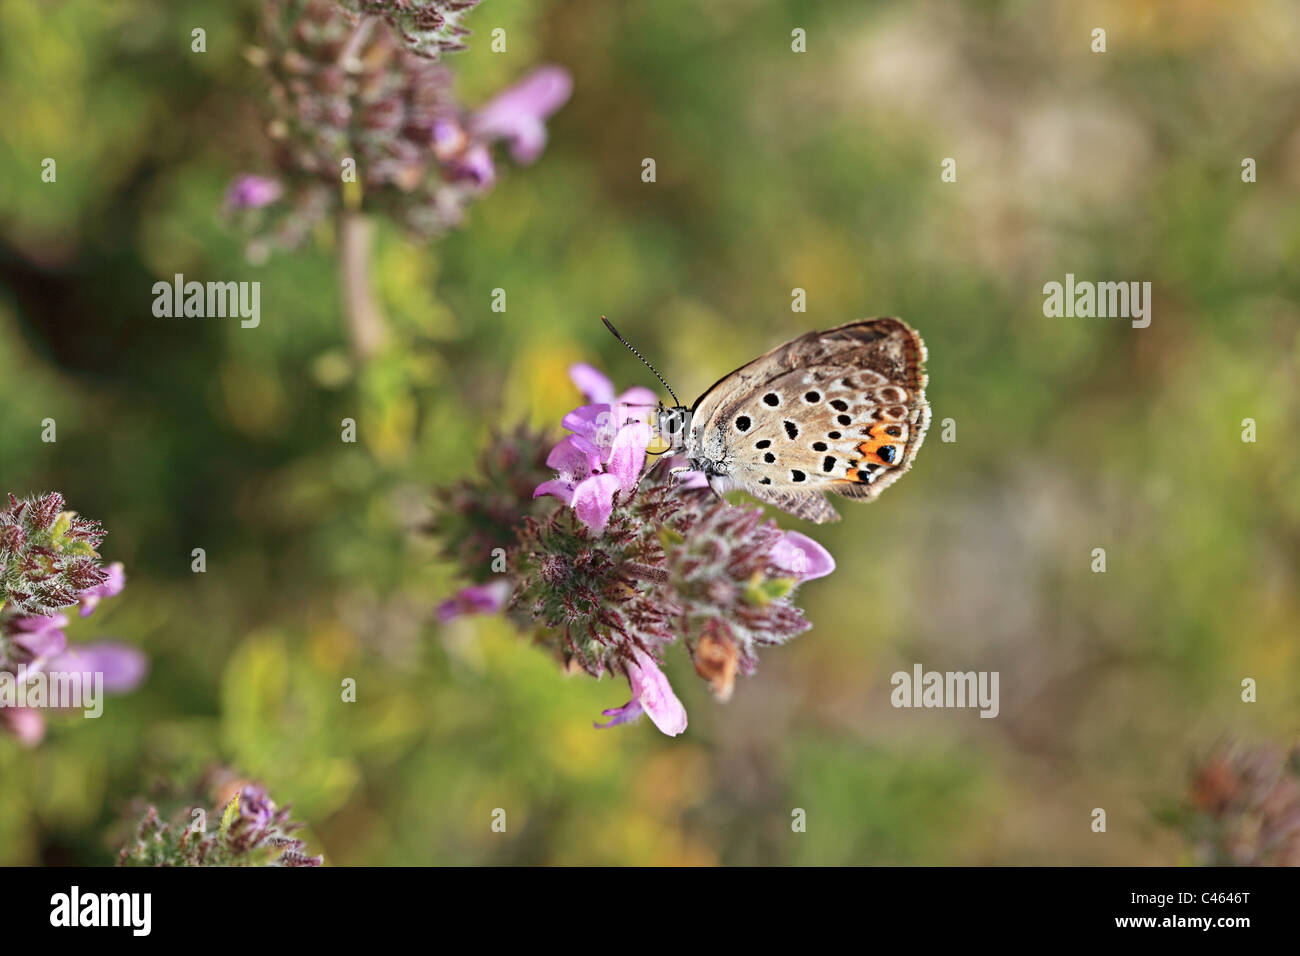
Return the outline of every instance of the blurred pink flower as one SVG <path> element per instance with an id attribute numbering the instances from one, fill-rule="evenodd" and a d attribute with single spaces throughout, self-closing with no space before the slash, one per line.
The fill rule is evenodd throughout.
<path id="1" fill-rule="evenodd" d="M 509 581 L 502 580 L 463 588 L 457 594 L 438 605 L 435 614 L 438 621 L 443 624 L 465 614 L 494 613 L 502 610 L 510 591 Z"/>
<path id="2" fill-rule="evenodd" d="M 115 562 L 105 569 L 108 576 L 104 582 L 96 586 L 81 591 L 78 596 L 80 607 L 80 615 L 85 618 L 91 615 L 102 598 L 115 596 L 123 591 L 125 584 L 124 565 L 120 562 Z"/>
<path id="3" fill-rule="evenodd" d="M 66 645 L 66 636 L 61 629 L 68 625 L 68 619 L 62 615 L 17 617 L 8 622 L 9 636 L 13 643 L 31 656 L 26 663 L 28 667 L 38 667 L 40 662 L 51 656 L 62 652 Z"/>
<path id="4" fill-rule="evenodd" d="M 489 147 L 492 142 L 505 141 L 514 160 L 522 164 L 532 163 L 541 155 L 547 139 L 545 120 L 566 102 L 572 90 L 572 80 L 567 71 L 559 67 L 549 66 L 540 68 L 462 120 L 460 116 L 446 115 L 434 121 L 431 131 L 433 152 L 450 179 L 470 182 L 480 190 L 487 190 L 495 182 L 495 168 Z"/>
<path id="5" fill-rule="evenodd" d="M 488 102 L 471 116 L 469 126 L 471 137 L 485 141 L 506 141 L 513 160 L 523 164 L 534 162 L 543 151 L 547 138 L 545 121 L 567 101 L 572 91 L 572 78 L 565 69 L 554 66 L 546 66 L 538 69 Z"/>
<path id="6" fill-rule="evenodd" d="M 111 693 L 124 693 L 133 690 L 142 682 L 148 671 L 148 660 L 142 652 L 135 648 L 119 642 L 106 641 L 92 644 L 76 645 L 49 659 L 43 669 L 50 674 L 64 674 L 77 673 L 102 675 L 104 691 Z"/>
<path id="7" fill-rule="evenodd" d="M 225 196 L 225 204 L 228 211 L 233 211 L 262 208 L 278 200 L 282 194 L 283 189 L 278 180 L 254 174 L 240 174 L 228 187 Z"/>
<path id="8" fill-rule="evenodd" d="M 0 709 L 0 726 L 25 746 L 31 747 L 41 742 L 45 732 L 45 723 L 43 715 L 32 708 L 7 707 Z"/>

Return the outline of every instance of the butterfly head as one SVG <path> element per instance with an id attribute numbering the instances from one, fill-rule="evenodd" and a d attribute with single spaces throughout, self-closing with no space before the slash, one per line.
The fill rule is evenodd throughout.
<path id="1" fill-rule="evenodd" d="M 686 439 L 690 432 L 691 410 L 681 405 L 669 406 L 659 403 L 656 419 L 658 435 L 666 450 L 679 451 L 685 447 Z"/>

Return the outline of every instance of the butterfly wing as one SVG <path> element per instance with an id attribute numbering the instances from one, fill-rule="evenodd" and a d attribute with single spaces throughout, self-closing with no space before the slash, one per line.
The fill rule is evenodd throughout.
<path id="1" fill-rule="evenodd" d="M 818 524 L 839 519 L 823 493 L 831 492 L 852 498 L 875 498 L 909 468 L 922 442 L 930 417 L 925 397 L 924 342 L 906 323 L 892 317 L 853 322 L 824 332 L 810 332 L 776 348 L 719 381 L 698 400 L 693 411 L 693 453 L 717 464 L 724 487 L 737 487 L 774 506 Z"/>

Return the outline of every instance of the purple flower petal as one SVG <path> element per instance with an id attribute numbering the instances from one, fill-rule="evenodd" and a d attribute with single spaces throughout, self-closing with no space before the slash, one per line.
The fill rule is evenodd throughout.
<path id="1" fill-rule="evenodd" d="M 566 505 L 571 505 L 575 487 L 575 483 L 560 479 L 552 479 L 538 485 L 531 496 L 535 499 L 539 497 L 548 495 L 556 497 L 564 501 Z"/>
<path id="2" fill-rule="evenodd" d="M 97 644 L 81 645 L 67 650 L 48 661 L 45 670 L 51 674 L 78 672 L 103 675 L 103 685 L 106 692 L 120 693 L 130 691 L 140 684 L 148 670 L 148 660 L 142 652 L 132 646 L 115 642 L 102 642 Z"/>
<path id="3" fill-rule="evenodd" d="M 485 190 L 491 187 L 495 180 L 495 168 L 490 152 L 486 146 L 480 143 L 473 143 L 462 152 L 444 163 L 444 169 L 452 180 L 468 181 L 481 190 Z"/>
<path id="4" fill-rule="evenodd" d="M 639 648 L 633 650 L 634 660 L 627 663 L 627 672 L 634 698 L 661 732 L 669 736 L 676 736 L 687 728 L 687 713 L 673 691 L 666 677 L 652 658 Z"/>
<path id="5" fill-rule="evenodd" d="M 601 452 L 593 443 L 579 435 L 570 435 L 559 442 L 550 452 L 546 460 L 547 466 L 553 468 L 567 481 L 574 482 L 582 480 L 601 469 Z"/>
<path id="6" fill-rule="evenodd" d="M 644 420 L 649 417 L 646 413 L 647 409 L 656 409 L 659 403 L 659 399 L 655 392 L 642 386 L 633 386 L 619 395 L 613 402 L 617 415 L 617 420 L 626 422 L 630 418 L 640 420 Z"/>
<path id="7" fill-rule="evenodd" d="M 30 615 L 22 617 L 16 617 L 7 622 L 10 630 L 26 634 L 40 634 L 45 631 L 58 630 L 68 625 L 68 619 L 63 615 L 44 616 L 40 615 Z"/>
<path id="8" fill-rule="evenodd" d="M 264 829 L 270 826 L 274 819 L 276 807 L 263 787 L 253 784 L 247 784 L 239 793 L 238 811 L 240 818 L 258 829 Z"/>
<path id="9" fill-rule="evenodd" d="M 599 405 L 611 405 L 614 400 L 614 389 L 612 383 L 602 372 L 590 365 L 583 363 L 576 363 L 569 368 L 569 374 L 573 383 L 583 395 L 589 403 Z"/>
<path id="10" fill-rule="evenodd" d="M 473 136 L 489 140 L 507 140 L 513 158 L 520 163 L 529 163 L 537 159 L 545 146 L 547 135 L 544 121 L 567 101 L 572 91 L 572 79 L 566 70 L 558 67 L 543 67 L 500 94 L 475 113 L 470 122 Z"/>
<path id="11" fill-rule="evenodd" d="M 261 208 L 274 202 L 282 196 L 283 188 L 277 180 L 252 174 L 241 174 L 228 187 L 225 197 L 225 204 L 228 210 L 240 210 Z"/>
<path id="12" fill-rule="evenodd" d="M 68 621 L 64 615 L 48 616 L 30 616 L 13 619 L 10 623 L 13 642 L 31 655 L 32 659 L 28 664 L 29 669 L 40 669 L 45 658 L 58 654 L 63 651 L 66 645 L 66 637 L 61 629 L 67 625 Z"/>
<path id="13" fill-rule="evenodd" d="M 575 409 L 564 416 L 561 423 L 563 427 L 586 439 L 600 449 L 603 460 L 615 436 L 614 422 L 611 407 L 605 404 L 592 404 Z"/>
<path id="14" fill-rule="evenodd" d="M 625 494 L 630 492 L 637 486 L 646 457 L 646 449 L 651 437 L 650 425 L 643 423 L 623 425 L 619 431 L 611 447 L 607 464 L 607 471 L 617 477 L 621 489 Z"/>
<path id="15" fill-rule="evenodd" d="M 707 478 L 702 471 L 694 470 L 676 472 L 675 479 L 677 488 L 688 490 L 709 488 Z M 689 464 L 689 460 L 684 455 L 673 455 L 665 466 L 670 469 L 686 468 Z"/>
<path id="16" fill-rule="evenodd" d="M 445 623 L 463 614 L 488 613 L 496 613 L 502 609 L 510 592 L 509 581 L 501 580 L 482 585 L 465 587 L 451 598 L 441 603 L 435 612 L 438 622 Z"/>
<path id="17" fill-rule="evenodd" d="M 38 744 L 43 738 L 45 730 L 45 723 L 43 715 L 31 708 L 6 707 L 0 709 L 0 727 L 17 738 L 19 742 L 29 747 Z"/>
<path id="18" fill-rule="evenodd" d="M 593 726 L 597 729 L 605 729 L 637 720 L 643 714 L 643 708 L 639 702 L 634 698 L 620 708 L 607 709 L 602 711 L 602 715 L 613 718 L 605 724 L 593 722 Z"/>
<path id="19" fill-rule="evenodd" d="M 103 598 L 115 596 L 123 591 L 125 584 L 124 565 L 120 562 L 115 562 L 105 569 L 108 576 L 106 580 L 99 585 L 81 591 L 78 598 L 81 607 L 80 612 L 81 617 L 88 617 Z"/>
<path id="20" fill-rule="evenodd" d="M 817 542 L 798 532 L 788 531 L 773 547 L 769 557 L 771 564 L 780 570 L 794 574 L 804 581 L 828 575 L 835 570 L 836 564 L 830 553 Z"/>
<path id="21" fill-rule="evenodd" d="M 574 491 L 571 504 L 579 519 L 597 536 L 602 535 L 611 515 L 614 495 L 622 487 L 619 477 L 612 474 L 599 474 L 591 477 L 578 484 Z"/>

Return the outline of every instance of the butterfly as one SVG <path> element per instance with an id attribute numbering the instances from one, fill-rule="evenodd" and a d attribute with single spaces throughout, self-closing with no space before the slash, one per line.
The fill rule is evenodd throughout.
<path id="1" fill-rule="evenodd" d="M 917 332 L 898 318 L 876 318 L 852 322 L 822 332 L 812 331 L 788 341 L 720 379 L 688 409 L 680 404 L 658 408 L 659 434 L 686 457 L 692 470 L 700 470 L 717 495 L 736 488 L 795 516 L 818 524 L 840 520 L 826 493 L 853 499 L 874 499 L 909 469 L 925 437 L 931 414 L 926 398 L 925 345 Z M 677 402 L 677 398 L 659 373 L 604 320 L 609 329 L 650 368 Z"/>

